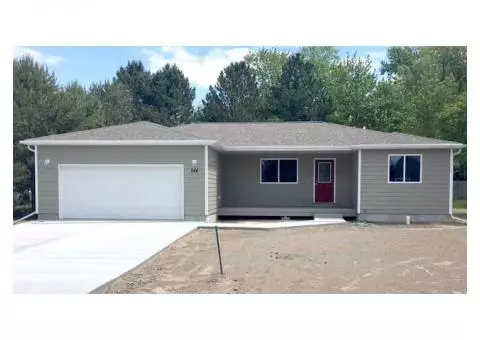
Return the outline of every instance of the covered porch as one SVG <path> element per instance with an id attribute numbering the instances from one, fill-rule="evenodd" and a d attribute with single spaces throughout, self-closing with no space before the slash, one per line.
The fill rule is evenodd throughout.
<path id="1" fill-rule="evenodd" d="M 313 206 L 314 207 L 220 207 L 218 210 L 218 216 L 254 216 L 277 217 L 310 217 L 314 218 L 316 216 L 335 216 L 352 217 L 356 216 L 356 212 L 354 208 L 317 207 Z"/>
<path id="2" fill-rule="evenodd" d="M 356 151 L 279 152 L 239 152 L 219 153 L 218 161 L 219 165 L 218 180 L 218 201 L 217 216 L 260 217 L 301 217 L 332 216 L 356 217 L 357 195 L 358 163 Z"/>

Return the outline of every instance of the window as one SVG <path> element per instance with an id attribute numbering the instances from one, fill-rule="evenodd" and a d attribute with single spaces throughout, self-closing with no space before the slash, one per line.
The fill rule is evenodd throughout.
<path id="1" fill-rule="evenodd" d="M 421 155 L 389 155 L 389 177 L 388 182 L 391 183 L 421 183 L 421 175 L 422 159 Z"/>
<path id="2" fill-rule="evenodd" d="M 317 177 L 318 179 L 318 183 L 330 183 L 332 182 L 331 175 L 331 164 L 333 163 L 327 162 L 319 162 L 318 165 L 318 173 Z"/>
<path id="3" fill-rule="evenodd" d="M 261 183 L 297 183 L 298 171 L 297 167 L 298 163 L 298 159 L 261 159 Z"/>

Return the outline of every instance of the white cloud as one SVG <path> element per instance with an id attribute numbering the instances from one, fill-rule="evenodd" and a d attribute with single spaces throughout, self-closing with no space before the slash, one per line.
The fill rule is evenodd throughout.
<path id="1" fill-rule="evenodd" d="M 28 55 L 32 57 L 36 62 L 44 64 L 55 65 L 63 61 L 63 57 L 59 56 L 51 55 L 46 55 L 39 51 L 31 48 L 21 47 L 15 47 L 14 50 L 14 58 L 17 58 L 22 57 Z"/>
<path id="2" fill-rule="evenodd" d="M 168 63 L 175 63 L 188 78 L 190 82 L 201 88 L 208 88 L 209 85 L 214 85 L 220 72 L 232 62 L 239 61 L 249 52 L 249 48 L 214 48 L 205 54 L 201 54 L 195 53 L 183 47 L 163 47 L 159 49 L 143 49 L 142 53 L 148 56 L 148 66 L 150 70 L 154 72 L 161 68 Z"/>

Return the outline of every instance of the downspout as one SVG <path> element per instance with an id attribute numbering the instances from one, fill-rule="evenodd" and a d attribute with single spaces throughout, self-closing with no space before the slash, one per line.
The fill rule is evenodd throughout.
<path id="1" fill-rule="evenodd" d="M 14 225 L 20 222 L 33 216 L 38 215 L 38 164 L 37 159 L 38 161 L 37 148 L 37 144 L 33 150 L 30 145 L 27 145 L 27 149 L 32 152 L 34 153 L 35 169 L 35 207 L 34 212 L 31 213 L 21 218 L 14 221 L 13 223 Z"/>
<path id="2" fill-rule="evenodd" d="M 451 149 L 451 179 L 450 177 L 452 188 L 451 187 L 452 192 L 451 203 L 450 203 L 452 206 L 453 207 L 453 173 L 454 157 L 459 154 L 461 153 L 462 149 L 458 149 L 454 154 L 453 149 Z M 453 208 L 452 209 L 450 212 L 450 218 L 458 222 L 467 224 L 467 220 L 465 220 L 455 216 L 453 216 Z"/>

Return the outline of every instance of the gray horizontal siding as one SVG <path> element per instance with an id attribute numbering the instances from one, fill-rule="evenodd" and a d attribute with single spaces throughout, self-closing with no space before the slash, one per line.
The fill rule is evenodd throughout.
<path id="1" fill-rule="evenodd" d="M 205 216 L 205 197 L 204 193 L 205 187 L 204 146 L 38 146 L 39 213 L 40 218 L 58 219 L 58 164 L 183 164 L 185 173 L 184 182 L 184 207 L 186 220 L 203 220 Z M 193 158 L 198 161 L 198 172 L 191 172 Z M 50 164 L 45 166 L 44 159 L 50 159 Z"/>
<path id="2" fill-rule="evenodd" d="M 362 213 L 375 214 L 426 214 L 449 214 L 449 194 L 450 150 L 362 150 L 361 211 Z M 388 183 L 388 154 L 418 154 L 422 154 L 422 183 Z"/>
<path id="3" fill-rule="evenodd" d="M 221 207 L 314 207 L 313 186 L 313 158 L 336 158 L 336 204 L 328 204 L 329 207 L 340 207 L 349 208 L 353 207 L 353 201 L 356 194 L 356 186 L 354 186 L 353 175 L 355 171 L 353 153 L 330 154 L 310 153 L 295 154 L 291 153 L 256 154 L 236 153 L 225 154 L 221 152 L 220 156 L 221 168 Z M 298 184 L 260 184 L 260 158 L 298 158 Z"/>
<path id="4" fill-rule="evenodd" d="M 208 215 L 215 214 L 217 213 L 218 206 L 219 186 L 219 180 L 218 180 L 220 172 L 219 171 L 219 159 L 218 152 L 210 147 L 208 153 Z"/>

